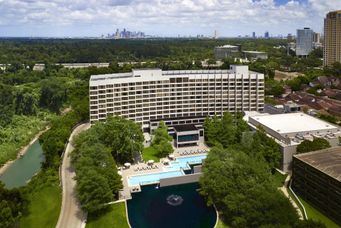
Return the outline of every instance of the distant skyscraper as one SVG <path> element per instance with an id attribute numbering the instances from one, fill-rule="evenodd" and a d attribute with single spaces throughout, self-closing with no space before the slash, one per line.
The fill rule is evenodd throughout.
<path id="1" fill-rule="evenodd" d="M 252 34 L 252 38 L 256 39 L 254 38 L 256 38 L 256 33 L 254 31 Z"/>
<path id="2" fill-rule="evenodd" d="M 270 38 L 269 33 L 267 30 L 264 35 L 264 36 L 266 39 Z"/>
<path id="3" fill-rule="evenodd" d="M 217 39 L 218 37 L 218 33 L 216 29 L 214 32 L 214 39 Z"/>
<path id="4" fill-rule="evenodd" d="M 293 36 L 290 32 L 287 36 L 287 39 L 289 42 L 293 40 Z"/>
<path id="5" fill-rule="evenodd" d="M 324 20 L 324 66 L 331 65 L 336 62 L 341 62 L 341 10 L 337 11 L 329 12 Z"/>
<path id="6" fill-rule="evenodd" d="M 303 29 L 299 29 L 297 30 L 296 47 L 296 55 L 299 56 L 307 56 L 313 49 L 313 39 L 314 31 L 309 28 L 305 28 Z"/>

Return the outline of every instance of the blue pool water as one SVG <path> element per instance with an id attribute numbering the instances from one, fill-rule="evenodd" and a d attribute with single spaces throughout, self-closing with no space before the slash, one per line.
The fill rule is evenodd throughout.
<path id="1" fill-rule="evenodd" d="M 206 155 L 194 155 L 196 156 L 192 156 L 182 157 L 176 158 L 176 160 L 169 163 L 171 164 L 167 167 L 167 170 L 174 170 L 189 169 L 191 164 L 201 164 L 203 160 L 208 156 Z"/>
<path id="2" fill-rule="evenodd" d="M 194 155 L 196 156 L 191 156 L 176 158 L 176 160 L 171 162 L 170 163 L 165 172 L 153 173 L 152 174 L 140 175 L 132 176 L 128 177 L 128 185 L 131 186 L 154 184 L 160 182 L 160 179 L 174 177 L 185 175 L 185 173 L 181 170 L 184 169 L 190 169 L 189 165 L 194 164 L 201 164 L 203 159 L 204 160 L 207 156 L 208 155 Z"/>
<path id="3" fill-rule="evenodd" d="M 142 175 L 132 176 L 128 178 L 128 183 L 130 186 L 143 185 L 157 183 L 161 180 L 160 179 L 173 177 L 180 176 L 184 175 L 182 171 L 180 170 L 176 170 L 178 171 L 170 171 L 157 173 Z"/>

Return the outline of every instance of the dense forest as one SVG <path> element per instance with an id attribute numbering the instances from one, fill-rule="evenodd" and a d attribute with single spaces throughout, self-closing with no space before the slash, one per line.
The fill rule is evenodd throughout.
<path id="1" fill-rule="evenodd" d="M 180 60 L 201 60 L 213 58 L 213 50 L 215 46 L 227 44 L 240 44 L 246 50 L 255 50 L 271 52 L 275 56 L 281 55 L 281 51 L 277 51 L 272 47 L 280 45 L 286 45 L 286 41 L 273 39 L 256 41 L 249 39 L 223 39 L 219 40 L 177 39 L 155 39 L 133 40 L 87 40 L 83 39 L 79 40 L 73 39 L 0 39 L 0 64 L 19 63 L 24 63 L 28 65 L 35 63 L 85 63 L 89 62 L 136 61 L 162 60 L 163 59 L 179 61 Z"/>

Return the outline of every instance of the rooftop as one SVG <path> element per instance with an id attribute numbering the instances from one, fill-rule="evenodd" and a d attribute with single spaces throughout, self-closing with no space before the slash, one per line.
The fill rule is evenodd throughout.
<path id="1" fill-rule="evenodd" d="M 173 77 L 181 77 L 181 76 L 185 77 L 207 75 L 213 78 L 216 74 L 221 75 L 228 75 L 239 74 L 244 74 L 243 78 L 244 77 L 248 77 L 249 74 L 254 74 L 259 76 L 256 77 L 264 77 L 264 75 L 259 73 L 248 70 L 248 66 L 239 66 L 231 65 L 232 68 L 229 70 L 223 70 L 219 69 L 215 70 L 181 70 L 163 71 L 160 69 L 154 68 L 156 69 L 134 69 L 130 72 L 124 73 L 120 73 L 97 75 L 92 75 L 90 78 L 90 86 L 95 86 L 105 84 L 111 82 L 119 80 L 121 82 L 127 83 L 135 81 L 161 80 Z"/>
<path id="2" fill-rule="evenodd" d="M 180 132 L 191 131 L 195 131 L 199 129 L 194 125 L 175 125 L 177 126 L 173 126 L 176 132 Z"/>
<path id="3" fill-rule="evenodd" d="M 289 133 L 302 132 L 316 131 L 321 130 L 334 130 L 338 129 L 338 127 L 329 123 L 301 112 L 295 113 L 290 113 L 270 115 L 271 114 L 263 114 L 250 116 L 250 118 L 256 121 L 260 124 L 277 132 L 281 134 Z"/>
<path id="4" fill-rule="evenodd" d="M 228 45 L 218 46 L 215 48 L 238 48 L 238 46 L 230 45 L 226 44 Z"/>
<path id="5" fill-rule="evenodd" d="M 336 147 L 332 148 L 322 150 L 306 153 L 298 155 L 294 155 L 294 157 L 307 164 L 324 173 L 329 176 L 336 179 L 336 180 L 341 181 L 341 147 Z"/>
<path id="6" fill-rule="evenodd" d="M 258 51 L 243 51 L 243 53 L 257 54 L 266 54 L 266 52 Z"/>

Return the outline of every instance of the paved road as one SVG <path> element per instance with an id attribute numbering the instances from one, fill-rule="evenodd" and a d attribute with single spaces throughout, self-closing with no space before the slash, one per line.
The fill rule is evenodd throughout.
<path id="1" fill-rule="evenodd" d="M 71 160 L 69 155 L 74 149 L 70 142 L 74 136 L 85 130 L 91 126 L 88 124 L 83 124 L 74 129 L 69 138 L 69 143 L 68 143 L 65 151 L 61 168 L 61 175 L 63 191 L 62 198 L 62 206 L 57 225 L 55 226 L 58 228 L 84 228 L 86 223 L 86 217 L 87 217 L 86 213 L 81 210 L 80 206 L 77 201 L 76 196 L 75 188 L 76 182 L 74 179 L 75 175 L 75 171 L 71 164 Z"/>

